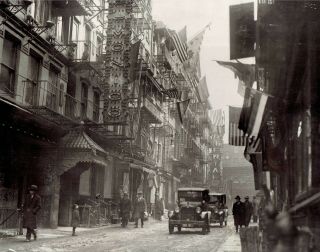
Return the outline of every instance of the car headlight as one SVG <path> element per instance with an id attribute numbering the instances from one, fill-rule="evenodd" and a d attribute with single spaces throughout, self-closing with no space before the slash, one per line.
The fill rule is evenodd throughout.
<path id="1" fill-rule="evenodd" d="M 201 213 L 201 208 L 199 207 L 196 208 L 196 213 L 199 214 Z"/>
<path id="2" fill-rule="evenodd" d="M 174 212 L 173 211 L 169 211 L 168 213 L 168 217 L 171 218 L 173 216 Z"/>
<path id="3" fill-rule="evenodd" d="M 180 209 L 179 208 L 175 208 L 174 212 L 175 210 L 175 213 L 179 213 Z"/>
<path id="4" fill-rule="evenodd" d="M 219 211 L 219 213 L 221 216 L 224 212 L 223 211 Z"/>

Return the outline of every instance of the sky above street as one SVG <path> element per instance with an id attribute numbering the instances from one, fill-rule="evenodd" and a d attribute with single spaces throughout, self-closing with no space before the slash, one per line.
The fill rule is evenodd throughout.
<path id="1" fill-rule="evenodd" d="M 187 35 L 189 40 L 209 23 L 211 23 L 211 29 L 206 31 L 201 50 L 201 69 L 202 75 L 206 75 L 208 87 L 210 94 L 210 101 L 214 109 L 227 108 L 226 105 L 241 106 L 243 98 L 237 94 L 238 81 L 231 71 L 218 65 L 214 60 L 221 60 L 225 61 L 229 60 L 229 5 L 250 2 L 250 0 L 173 0 L 152 0 L 153 18 L 158 21 L 163 21 L 167 27 L 179 31 L 186 25 L 187 27 Z M 251 62 L 251 60 L 246 60 L 242 62 Z"/>

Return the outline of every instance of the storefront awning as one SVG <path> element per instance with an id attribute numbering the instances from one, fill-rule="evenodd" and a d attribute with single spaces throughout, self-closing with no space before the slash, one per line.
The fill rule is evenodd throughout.
<path id="1" fill-rule="evenodd" d="M 85 133 L 83 129 L 77 129 L 79 130 L 74 130 L 69 132 L 62 140 L 62 147 L 66 149 L 71 149 L 86 150 L 94 152 L 94 153 L 99 152 L 103 154 L 107 154 L 107 152 L 95 142 Z"/>

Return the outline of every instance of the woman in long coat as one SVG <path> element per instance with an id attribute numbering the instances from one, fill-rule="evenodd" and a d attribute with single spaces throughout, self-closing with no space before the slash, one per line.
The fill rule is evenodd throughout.
<path id="1" fill-rule="evenodd" d="M 27 228 L 27 232 L 26 237 L 27 241 L 30 241 L 31 237 L 32 233 L 35 241 L 37 239 L 37 235 L 36 231 L 37 227 L 37 214 L 38 212 L 41 208 L 41 198 L 36 192 L 38 191 L 38 187 L 35 185 L 31 185 L 29 189 L 29 193 L 26 198 L 25 201 L 23 208 L 23 228 Z"/>

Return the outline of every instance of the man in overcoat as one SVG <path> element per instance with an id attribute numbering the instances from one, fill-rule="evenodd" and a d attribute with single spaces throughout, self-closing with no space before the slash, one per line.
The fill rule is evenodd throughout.
<path id="1" fill-rule="evenodd" d="M 122 224 L 121 225 L 122 227 L 126 227 L 128 225 L 128 221 L 130 217 L 131 207 L 131 201 L 128 196 L 128 193 L 124 192 L 123 198 L 121 199 L 120 204 L 120 212 L 121 220 Z"/>
<path id="2" fill-rule="evenodd" d="M 234 219 L 234 223 L 236 230 L 237 233 L 240 225 L 240 228 L 243 224 L 244 226 L 244 213 L 245 209 L 244 208 L 244 204 L 241 200 L 240 196 L 236 196 L 235 198 L 236 202 L 233 205 L 232 214 L 233 212 Z"/>
<path id="3" fill-rule="evenodd" d="M 137 229 L 138 225 L 138 220 L 141 219 L 141 226 L 143 229 L 144 221 L 144 213 L 146 212 L 147 208 L 146 202 L 144 198 L 142 196 L 142 191 L 139 191 L 138 194 L 138 196 L 134 204 L 134 208 L 135 226 Z"/>
<path id="4" fill-rule="evenodd" d="M 26 197 L 23 207 L 23 227 L 28 229 L 27 230 L 26 237 L 27 241 L 30 241 L 31 237 L 32 233 L 35 241 L 37 239 L 37 235 L 36 231 L 37 227 L 37 214 L 38 212 L 41 208 L 41 197 L 37 194 L 38 188 L 39 187 L 35 185 L 31 185 L 28 190 L 29 192 L 27 196 Z"/>
<path id="5" fill-rule="evenodd" d="M 251 202 L 249 200 L 249 196 L 247 196 L 246 195 L 244 204 L 245 212 L 245 226 L 248 227 L 251 220 L 252 215 L 253 211 L 253 206 Z"/>

